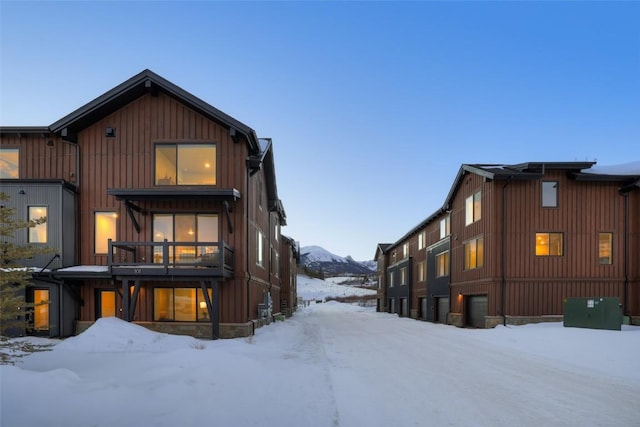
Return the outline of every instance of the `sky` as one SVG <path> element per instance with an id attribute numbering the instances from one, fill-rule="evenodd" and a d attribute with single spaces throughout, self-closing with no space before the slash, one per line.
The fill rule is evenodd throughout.
<path id="1" fill-rule="evenodd" d="M 376 313 L 374 308 L 330 302 L 303 306 L 289 319 L 261 327 L 253 337 L 213 341 L 157 333 L 116 318 L 102 318 L 82 334 L 63 341 L 31 337 L 12 340 L 47 347 L 49 351 L 38 352 L 21 358 L 13 365 L 0 366 L 0 423 L 4 426 L 164 426 L 295 427 L 425 426 L 526 427 L 551 426 L 634 426 L 640 418 L 637 396 L 640 392 L 640 326 L 623 325 L 621 331 L 564 328 L 560 322 L 477 330 L 418 321 L 386 313 Z M 329 295 L 335 286 L 319 280 L 300 277 L 297 290 L 302 298 L 317 298 L 325 287 Z"/>
<path id="2" fill-rule="evenodd" d="M 392 243 L 441 207 L 462 163 L 519 163 L 531 161 L 597 161 L 599 165 L 613 165 L 640 159 L 640 2 L 151 2 L 14 2 L 1 0 L 0 5 L 0 126 L 49 125 L 124 81 L 147 68 L 256 130 L 257 136 L 273 138 L 278 190 L 288 218 L 283 232 L 304 246 L 318 245 L 338 255 L 362 261 L 373 259 L 377 243 Z"/>

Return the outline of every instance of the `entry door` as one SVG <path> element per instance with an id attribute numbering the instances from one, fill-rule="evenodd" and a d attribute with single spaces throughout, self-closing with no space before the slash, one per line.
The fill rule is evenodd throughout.
<path id="1" fill-rule="evenodd" d="M 33 289 L 33 301 L 34 305 L 33 312 L 33 330 L 36 335 L 49 335 L 50 325 L 50 293 L 48 289 Z"/>
<path id="2" fill-rule="evenodd" d="M 116 317 L 116 299 L 115 294 L 117 293 L 113 290 L 98 290 L 97 307 L 97 318 L 104 317 Z"/>

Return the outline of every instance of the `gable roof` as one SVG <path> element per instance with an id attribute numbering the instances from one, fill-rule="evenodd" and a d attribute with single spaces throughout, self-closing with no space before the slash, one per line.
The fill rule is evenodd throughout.
<path id="1" fill-rule="evenodd" d="M 148 93 L 162 92 L 172 97 L 195 111 L 229 129 L 233 139 L 240 138 L 245 140 L 249 148 L 250 153 L 257 153 L 261 151 L 256 133 L 253 129 L 172 83 L 150 70 L 146 69 L 69 114 L 48 127 L 52 132 L 72 142 L 76 142 L 75 133 L 89 126 L 105 116 L 110 114 L 136 99 Z"/>

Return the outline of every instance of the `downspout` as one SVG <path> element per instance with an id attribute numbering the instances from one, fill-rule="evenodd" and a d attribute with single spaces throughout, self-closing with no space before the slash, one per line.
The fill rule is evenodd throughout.
<path id="1" fill-rule="evenodd" d="M 503 186 L 502 197 L 502 231 L 501 254 L 501 309 L 503 320 L 503 326 L 507 325 L 505 312 L 506 308 L 505 297 L 506 299 L 506 268 L 505 264 L 506 256 L 506 233 L 507 219 L 506 212 L 507 208 L 506 201 L 506 189 L 512 180 L 512 176 L 509 176 L 506 182 Z"/>
<path id="2" fill-rule="evenodd" d="M 629 242 L 629 213 L 628 192 L 623 194 L 624 200 L 624 249 L 623 247 L 624 255 L 623 253 L 624 261 L 624 284 L 623 307 L 623 314 L 627 316 L 631 314 L 628 307 L 629 276 L 628 270 L 629 268 L 629 252 L 628 248 Z"/>
<path id="3" fill-rule="evenodd" d="M 250 206 L 249 202 L 250 176 L 250 171 L 247 164 L 246 173 L 246 193 L 245 202 L 246 206 L 245 210 L 246 226 L 246 230 L 245 234 L 246 242 L 245 253 L 247 278 L 246 285 L 246 299 L 247 319 L 252 325 L 252 335 L 255 334 L 255 323 L 251 321 L 250 316 L 250 283 L 252 279 L 250 268 L 250 245 L 249 210 Z"/>

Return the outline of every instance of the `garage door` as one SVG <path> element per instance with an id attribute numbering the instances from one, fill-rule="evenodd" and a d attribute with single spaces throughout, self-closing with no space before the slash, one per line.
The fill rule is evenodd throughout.
<path id="1" fill-rule="evenodd" d="M 437 322 L 446 324 L 447 322 L 447 317 L 449 310 L 449 298 L 447 297 L 439 297 L 441 298 L 437 298 Z"/>
<path id="2" fill-rule="evenodd" d="M 487 295 L 477 295 L 468 297 L 468 302 L 467 307 L 468 311 L 467 318 L 467 325 L 472 327 L 483 328 L 485 327 L 485 317 L 487 314 L 487 302 L 488 300 Z"/>

